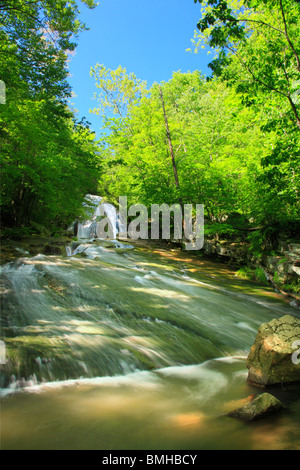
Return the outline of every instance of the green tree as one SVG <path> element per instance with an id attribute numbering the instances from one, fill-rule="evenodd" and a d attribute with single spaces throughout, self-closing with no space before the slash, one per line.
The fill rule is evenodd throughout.
<path id="1" fill-rule="evenodd" d="M 209 64 L 215 74 L 220 75 L 226 66 L 235 58 L 236 68 L 235 80 L 242 69 L 244 74 L 239 82 L 240 89 L 254 95 L 260 91 L 276 94 L 281 98 L 281 110 L 289 113 L 300 131 L 300 115 L 297 90 L 300 82 L 300 4 L 294 0 L 242 0 L 237 2 L 221 0 L 194 0 L 195 3 L 199 2 L 203 5 L 202 17 L 198 23 L 198 44 L 205 43 L 216 51 L 216 58 Z M 231 68 L 231 76 L 226 78 L 233 80 Z"/>
<path id="2" fill-rule="evenodd" d="M 274 234 L 289 230 L 294 231 L 299 224 L 300 203 L 299 198 L 299 166 L 300 160 L 299 137 L 300 123 L 299 78 L 300 24 L 299 20 L 300 4 L 292 0 L 247 0 L 243 2 L 226 2 L 221 0 L 203 2 L 202 18 L 199 22 L 198 46 L 205 44 L 211 46 L 215 53 L 215 58 L 210 64 L 214 74 L 220 76 L 221 80 L 236 91 L 244 105 L 251 108 L 255 112 L 262 132 L 273 141 L 272 147 L 260 159 L 260 170 L 255 176 L 255 187 L 260 197 L 251 197 L 254 220 L 262 229 Z"/>
<path id="3" fill-rule="evenodd" d="M 261 173 L 260 159 L 270 150 L 272 143 L 272 134 L 268 132 L 268 139 L 260 130 L 254 110 L 243 105 L 236 92 L 220 80 L 206 82 L 199 72 L 187 73 L 176 72 L 169 82 L 154 85 L 128 112 L 126 116 L 116 121 L 107 121 L 110 125 L 108 134 L 104 138 L 106 145 L 106 161 L 107 169 L 104 179 L 103 191 L 111 196 L 127 195 L 131 203 L 137 202 L 149 205 L 153 203 L 204 203 L 208 219 L 214 224 L 221 223 L 233 210 L 249 218 L 257 195 L 254 185 L 255 178 Z"/>
<path id="4" fill-rule="evenodd" d="M 24 83 L 26 83 L 26 92 L 32 95 L 37 93 L 43 96 L 47 95 L 51 97 L 55 96 L 64 102 L 70 94 L 70 87 L 66 79 L 68 74 L 66 63 L 68 54 L 75 50 L 77 33 L 86 27 L 79 19 L 79 8 L 75 1 L 61 0 L 2 0 L 0 4 L 0 50 L 1 66 L 0 77 L 6 84 L 7 88 L 13 88 L 15 92 L 21 87 L 24 91 Z M 95 4 L 93 0 L 82 1 L 90 8 L 94 8 Z"/>
<path id="5" fill-rule="evenodd" d="M 99 92 L 94 93 L 94 99 L 97 100 L 98 106 L 91 110 L 92 113 L 103 116 L 113 114 L 121 118 L 126 116 L 127 113 L 131 107 L 137 104 L 146 91 L 146 82 L 138 79 L 137 78 L 134 73 L 127 73 L 126 68 L 119 67 L 115 70 L 109 69 L 102 64 L 97 63 L 95 67 L 91 67 L 90 75 L 95 78 L 95 85 Z"/>
<path id="6" fill-rule="evenodd" d="M 80 209 L 84 195 L 97 190 L 100 167 L 100 159 L 95 141 L 95 137 L 84 124 L 75 123 L 71 114 L 60 116 L 53 113 L 53 109 L 48 100 L 24 100 L 17 105 L 9 100 L 5 107 L 6 118 L 2 115 L 0 119 L 1 133 L 1 176 L 2 180 L 1 191 L 1 214 L 2 224 L 17 227 L 30 225 L 33 220 L 47 225 L 64 226 L 71 222 Z"/>
<path id="7" fill-rule="evenodd" d="M 71 91 L 67 81 L 67 54 L 74 50 L 76 35 L 84 26 L 78 19 L 79 10 L 75 1 L 31 0 L 9 0 L 0 2 L 0 79 L 6 83 L 6 104 L 0 106 L 1 206 L 1 226 L 25 227 L 34 221 L 54 226 L 65 226 L 79 214 L 85 194 L 97 190 L 101 164 L 100 150 L 95 140 L 95 136 L 84 122 L 77 122 L 72 112 L 68 109 L 67 102 Z M 87 0 L 86 4 L 92 8 L 95 2 Z"/>

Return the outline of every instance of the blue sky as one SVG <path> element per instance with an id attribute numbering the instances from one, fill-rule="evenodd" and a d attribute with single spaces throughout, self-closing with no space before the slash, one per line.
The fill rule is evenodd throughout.
<path id="1" fill-rule="evenodd" d="M 127 72 L 134 72 L 137 78 L 147 81 L 149 87 L 155 82 L 168 81 L 172 76 L 173 71 L 181 70 L 183 72 L 199 70 L 206 75 L 210 73 L 207 67 L 209 57 L 204 50 L 196 54 L 185 51 L 192 46 L 191 41 L 198 21 L 200 17 L 200 4 L 194 4 L 193 0 L 152 0 L 148 2 L 141 0 L 99 0 L 99 4 L 93 11 L 86 8 L 84 4 L 80 4 L 81 13 L 80 17 L 89 29 L 79 35 L 78 44 L 75 55 L 71 59 L 69 66 L 70 75 L 69 82 L 76 96 L 71 101 L 72 105 L 78 110 L 78 118 L 85 117 L 91 123 L 91 127 L 99 136 L 101 129 L 101 119 L 88 111 L 95 106 L 95 102 L 92 98 L 96 89 L 94 79 L 89 74 L 91 66 L 95 66 L 97 62 L 115 70 L 120 65 L 126 68 Z"/>

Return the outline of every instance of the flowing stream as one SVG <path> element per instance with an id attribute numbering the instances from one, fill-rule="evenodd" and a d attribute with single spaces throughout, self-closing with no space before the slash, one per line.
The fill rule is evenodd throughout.
<path id="1" fill-rule="evenodd" d="M 288 410 L 250 425 L 225 416 L 233 401 L 244 399 L 250 394 L 260 392 L 247 384 L 246 358 L 261 323 L 286 314 L 299 315 L 298 311 L 271 290 L 237 278 L 223 265 L 195 258 L 186 253 L 115 241 L 85 241 L 77 251 L 64 256 L 45 256 L 25 257 L 1 267 L 2 306 L 1 311 L 1 338 L 5 344 L 6 353 L 5 364 L 1 365 L 1 449 L 300 449 L 300 409 L 297 401 Z"/>

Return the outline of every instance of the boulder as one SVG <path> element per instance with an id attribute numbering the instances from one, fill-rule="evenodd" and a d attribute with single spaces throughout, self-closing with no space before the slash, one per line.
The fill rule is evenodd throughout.
<path id="1" fill-rule="evenodd" d="M 248 376 L 247 380 L 250 384 L 264 387 L 269 385 L 296 382 L 300 381 L 300 362 L 298 358 L 297 349 L 300 355 L 300 319 L 290 315 L 286 315 L 278 319 L 274 319 L 267 323 L 262 324 L 259 329 L 254 343 L 250 350 L 247 360 Z"/>
<path id="2" fill-rule="evenodd" d="M 235 409 L 226 414 L 227 416 L 237 418 L 248 421 L 251 421 L 256 419 L 261 418 L 280 410 L 284 408 L 283 404 L 275 397 L 268 393 L 263 393 L 255 397 L 251 396 L 247 403 L 243 406 Z"/>

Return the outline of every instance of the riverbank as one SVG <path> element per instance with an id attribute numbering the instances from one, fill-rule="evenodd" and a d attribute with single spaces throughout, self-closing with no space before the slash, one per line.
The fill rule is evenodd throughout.
<path id="1" fill-rule="evenodd" d="M 270 285 L 282 295 L 294 298 L 296 307 L 300 307 L 300 240 L 280 243 L 276 251 L 269 250 L 253 251 L 250 244 L 244 241 L 234 241 L 226 240 L 206 239 L 204 242 L 203 253 L 209 257 L 222 261 L 236 269 L 236 273 L 239 277 L 250 280 L 255 280 L 265 285 Z"/>
<path id="2" fill-rule="evenodd" d="M 74 237 L 67 232 L 65 234 L 57 236 L 34 234 L 25 236 L 1 237 L 0 242 L 0 265 L 13 261 L 21 257 L 31 257 L 38 254 L 57 255 L 66 255 L 66 246 L 71 243 Z"/>

